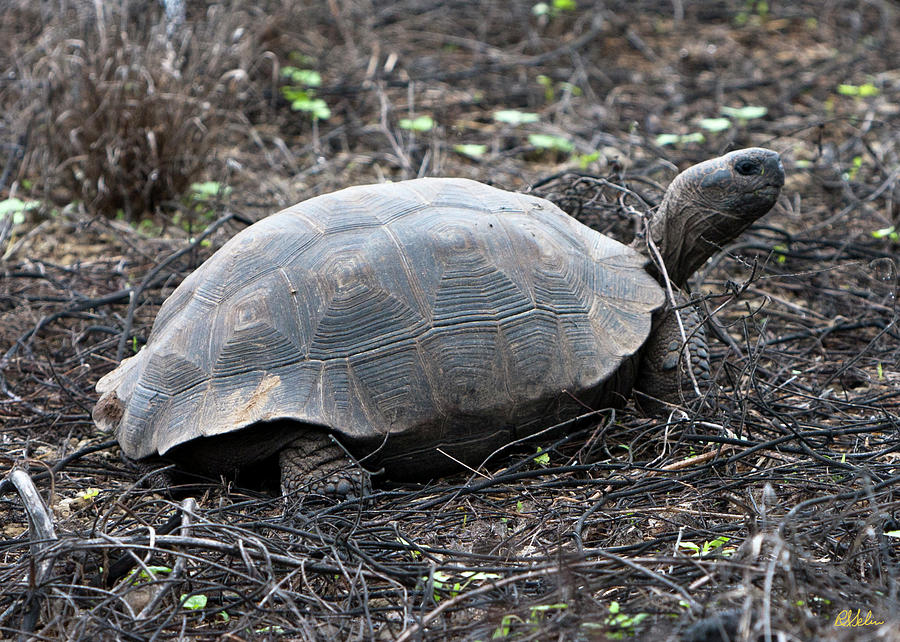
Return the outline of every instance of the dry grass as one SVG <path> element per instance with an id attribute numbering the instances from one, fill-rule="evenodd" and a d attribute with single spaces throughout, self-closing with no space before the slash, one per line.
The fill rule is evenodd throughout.
<path id="1" fill-rule="evenodd" d="M 130 220 L 154 214 L 159 208 L 174 209 L 192 181 L 215 170 L 211 156 L 218 146 L 228 143 L 226 126 L 244 123 L 243 107 L 263 99 L 249 78 L 265 60 L 256 40 L 242 27 L 253 19 L 246 11 L 223 5 L 210 6 L 204 19 L 179 26 L 166 20 L 162 6 L 152 2 L 67 2 L 17 3 L 1 31 L 14 33 L 7 63 L 15 79 L 1 96 L 6 106 L 16 106 L 30 131 L 29 151 L 24 164 L 28 173 L 38 172 L 49 178 L 41 185 L 58 205 L 81 200 L 89 211 L 110 215 L 122 212 Z"/>

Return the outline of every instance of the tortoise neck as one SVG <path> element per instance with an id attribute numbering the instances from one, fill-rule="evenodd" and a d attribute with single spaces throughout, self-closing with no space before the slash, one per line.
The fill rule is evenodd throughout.
<path id="1" fill-rule="evenodd" d="M 650 235 L 660 252 L 669 280 L 680 289 L 696 270 L 701 266 L 728 241 L 735 238 L 749 226 L 753 219 L 746 221 L 703 204 L 701 199 L 685 198 L 684 194 L 673 198 L 671 188 L 666 194 L 657 212 L 649 223 Z"/>

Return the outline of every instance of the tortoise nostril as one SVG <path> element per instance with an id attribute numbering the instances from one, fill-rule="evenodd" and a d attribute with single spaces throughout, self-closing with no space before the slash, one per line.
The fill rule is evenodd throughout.
<path id="1" fill-rule="evenodd" d="M 784 185 L 785 177 L 785 172 L 783 164 L 779 156 L 777 154 L 766 159 L 765 166 L 765 173 L 769 178 L 771 184 L 780 187 Z"/>

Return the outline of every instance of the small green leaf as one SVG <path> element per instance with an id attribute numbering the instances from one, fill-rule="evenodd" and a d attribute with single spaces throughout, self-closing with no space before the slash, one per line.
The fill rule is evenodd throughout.
<path id="1" fill-rule="evenodd" d="M 893 530 L 891 531 L 887 531 L 884 533 L 886 537 L 896 538 L 900 539 L 900 530 Z"/>
<path id="2" fill-rule="evenodd" d="M 434 121 L 428 114 L 411 119 L 401 119 L 398 124 L 402 128 L 408 130 L 419 132 L 427 132 L 434 128 Z"/>
<path id="3" fill-rule="evenodd" d="M 555 97 L 555 93 L 553 87 L 553 82 L 551 78 L 545 75 L 538 75 L 536 79 L 544 88 L 544 97 L 547 102 L 552 102 Z"/>
<path id="4" fill-rule="evenodd" d="M 541 454 L 534 457 L 534 461 L 539 465 L 545 466 L 549 464 L 550 460 L 549 453 L 545 452 Z"/>
<path id="5" fill-rule="evenodd" d="M 543 134 L 530 134 L 528 138 L 529 143 L 538 148 L 547 149 L 563 152 L 570 152 L 574 151 L 574 145 L 568 140 L 559 136 Z"/>
<path id="6" fill-rule="evenodd" d="M 207 181 L 209 182 L 195 183 L 190 185 L 191 198 L 198 201 L 207 201 L 219 196 L 226 196 L 230 194 L 233 189 L 229 186 L 224 186 L 215 181 Z"/>
<path id="7" fill-rule="evenodd" d="M 460 154 L 476 159 L 481 158 L 486 153 L 488 148 L 487 145 L 479 144 L 458 144 L 453 146 L 453 150 Z"/>
<path id="8" fill-rule="evenodd" d="M 12 217 L 12 221 L 14 225 L 19 225 L 25 222 L 25 212 L 39 208 L 40 203 L 36 201 L 23 201 L 17 198 L 10 198 L 0 201 L 0 220 L 9 215 Z"/>
<path id="9" fill-rule="evenodd" d="M 577 8 L 577 4 L 575 0 L 553 0 L 553 8 L 559 11 L 573 11 Z"/>
<path id="10" fill-rule="evenodd" d="M 283 96 L 288 100 L 292 102 L 292 109 L 298 110 L 294 107 L 293 103 L 301 103 L 311 101 L 311 92 L 304 89 L 293 87 L 282 87 L 281 90 Z"/>
<path id="11" fill-rule="evenodd" d="M 189 596 L 186 594 L 181 594 L 181 604 L 183 608 L 191 610 L 197 610 L 205 608 L 207 604 L 207 596 L 203 594 L 197 594 Z"/>
<path id="12" fill-rule="evenodd" d="M 100 490 L 97 488 L 88 488 L 78 493 L 77 498 L 84 500 L 92 499 L 96 497 L 100 494 Z"/>
<path id="13" fill-rule="evenodd" d="M 736 108 L 726 106 L 722 106 L 720 110 L 722 114 L 743 120 L 748 120 L 760 118 L 766 115 L 768 111 L 766 107 L 760 106 L 747 105 L 742 107 Z"/>
<path id="14" fill-rule="evenodd" d="M 578 86 L 568 82 L 559 82 L 559 88 L 565 91 L 569 91 L 573 96 L 578 97 L 582 95 L 582 89 Z"/>
<path id="15" fill-rule="evenodd" d="M 876 86 L 871 83 L 865 83 L 859 87 L 859 93 L 860 97 L 869 97 L 878 95 L 880 91 Z"/>
<path id="16" fill-rule="evenodd" d="M 662 146 L 674 144 L 680 144 L 701 143 L 705 142 L 705 136 L 699 132 L 693 132 L 693 133 L 678 135 L 680 134 L 661 134 L 656 137 L 655 141 L 657 145 Z"/>
<path id="17" fill-rule="evenodd" d="M 321 75 L 316 71 L 308 69 L 302 69 L 290 66 L 287 66 L 282 69 L 282 76 L 290 79 L 294 84 L 303 85 L 307 87 L 320 87 L 322 82 Z"/>
<path id="18" fill-rule="evenodd" d="M 162 566 L 152 565 L 147 567 L 146 572 L 142 567 L 140 570 L 136 569 L 132 569 L 126 577 L 126 579 L 130 579 L 132 584 L 138 584 L 144 581 L 150 581 L 151 577 L 148 571 L 154 575 L 164 574 L 173 572 L 170 567 Z"/>
<path id="19" fill-rule="evenodd" d="M 842 95 L 861 97 L 870 97 L 878 95 L 880 91 L 876 86 L 871 83 L 866 83 L 862 85 L 844 84 L 839 84 L 837 88 L 837 92 Z"/>
<path id="20" fill-rule="evenodd" d="M 568 608 L 568 604 L 564 603 L 554 603 L 556 604 L 538 605 L 529 608 L 533 612 L 545 612 L 553 610 L 562 610 Z"/>
<path id="21" fill-rule="evenodd" d="M 516 620 L 523 623 L 523 620 L 517 616 L 512 614 L 507 614 L 502 619 L 500 623 L 493 633 L 492 639 L 501 639 L 509 636 L 512 622 Z"/>
<path id="22" fill-rule="evenodd" d="M 538 114 L 530 112 L 524 112 L 516 110 L 499 110 L 492 115 L 495 121 L 515 126 L 523 124 L 538 122 L 540 118 Z"/>
<path id="23" fill-rule="evenodd" d="M 600 158 L 600 151 L 596 151 L 589 154 L 578 154 L 574 155 L 573 160 L 578 164 L 580 169 L 586 170 L 590 164 L 596 161 Z"/>
<path id="24" fill-rule="evenodd" d="M 881 362 L 878 362 L 876 368 L 877 376 L 878 380 L 884 380 L 884 372 L 883 367 Z"/>
<path id="25" fill-rule="evenodd" d="M 692 551 L 699 556 L 700 549 L 701 551 L 700 546 L 694 543 L 690 542 L 678 542 L 678 546 Z"/>
<path id="26" fill-rule="evenodd" d="M 730 128 L 732 124 L 728 118 L 704 118 L 699 121 L 700 127 L 714 133 L 724 131 Z"/>
<path id="27" fill-rule="evenodd" d="M 896 232 L 895 226 L 889 226 L 891 227 L 882 228 L 875 230 L 871 232 L 872 237 L 878 239 L 885 238 L 889 237 Z"/>
<path id="28" fill-rule="evenodd" d="M 524 505 L 522 501 L 522 500 L 518 500 L 516 506 L 516 511 L 522 514 Z"/>
<path id="29" fill-rule="evenodd" d="M 324 99 L 307 97 L 299 99 L 293 101 L 291 107 L 293 111 L 301 111 L 309 113 L 316 119 L 323 120 L 327 120 L 331 115 L 330 109 Z"/>
<path id="30" fill-rule="evenodd" d="M 289 59 L 293 62 L 297 64 L 302 65 L 306 67 L 315 64 L 316 59 L 312 57 L 302 53 L 298 51 L 291 51 L 288 55 Z"/>

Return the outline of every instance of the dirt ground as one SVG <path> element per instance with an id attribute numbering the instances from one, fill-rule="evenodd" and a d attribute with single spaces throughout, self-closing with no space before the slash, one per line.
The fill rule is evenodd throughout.
<path id="1" fill-rule="evenodd" d="M 248 639 L 685 640 L 900 640 L 900 335 L 897 304 L 900 203 L 900 5 L 886 0 L 658 2 L 365 0 L 221 2 L 158 3 L 7 0 L 0 17 L 0 190 L 0 459 L 0 638 L 53 640 Z M 90 418 L 97 380 L 145 342 L 160 304 L 191 270 L 246 224 L 300 200 L 348 185 L 435 175 L 465 177 L 549 197 L 585 223 L 627 241 L 678 169 L 747 145 L 780 151 L 788 178 L 774 211 L 697 272 L 689 288 L 707 313 L 716 389 L 702 409 L 649 419 L 632 408 L 591 413 L 551 439 L 515 448 L 475 471 L 418 483 L 378 482 L 367 502 L 309 502 L 286 515 L 271 476 L 252 470 L 236 480 L 191 479 L 170 494 L 158 494 Z"/>

